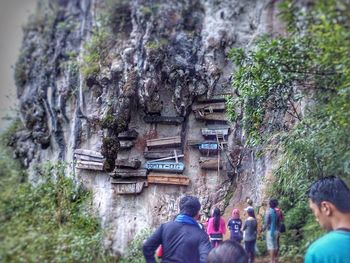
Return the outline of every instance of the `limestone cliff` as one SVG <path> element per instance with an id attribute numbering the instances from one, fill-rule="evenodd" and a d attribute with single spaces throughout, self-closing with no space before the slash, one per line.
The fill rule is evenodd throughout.
<path id="1" fill-rule="evenodd" d="M 35 164 L 47 161 L 63 160 L 70 163 L 70 170 L 77 179 L 93 190 L 95 203 L 107 232 L 105 243 L 115 252 L 125 252 L 127 244 L 141 229 L 155 226 L 173 217 L 177 212 L 177 204 L 180 196 L 190 194 L 198 196 L 203 204 L 203 212 L 208 216 L 211 208 L 216 205 L 223 209 L 239 203 L 249 196 L 259 205 L 263 199 L 265 179 L 269 177 L 274 159 L 269 155 L 257 158 L 255 149 L 244 148 L 244 137 L 238 123 L 232 124 L 226 121 L 223 109 L 224 95 L 231 94 L 230 77 L 234 69 L 227 57 L 228 51 L 234 47 L 252 48 L 254 37 L 265 33 L 273 35 L 284 32 L 278 20 L 275 1 L 211 0 L 152 1 L 140 0 L 125 1 L 81 0 L 52 0 L 39 2 L 38 9 L 26 27 L 21 54 L 16 66 L 16 79 L 21 118 L 25 128 L 14 135 L 13 144 L 16 156 L 30 169 Z M 178 156 L 176 160 L 184 164 L 183 178 L 176 173 L 147 171 L 140 167 L 152 158 L 172 156 L 175 149 Z M 205 142 L 218 148 L 198 150 L 198 145 Z M 214 133 L 219 128 L 229 131 L 228 135 Z M 168 175 L 166 184 L 159 181 L 164 173 Z M 121 194 L 128 187 L 136 194 Z M 133 169 L 123 163 L 133 161 L 135 165 Z M 213 134 L 206 135 L 202 128 L 208 128 Z"/>

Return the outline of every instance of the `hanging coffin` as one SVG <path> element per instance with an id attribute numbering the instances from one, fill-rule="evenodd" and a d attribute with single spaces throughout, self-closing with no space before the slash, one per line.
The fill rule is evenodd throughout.
<path id="1" fill-rule="evenodd" d="M 113 179 L 112 178 L 111 182 L 113 185 L 113 189 L 116 194 L 121 194 L 119 195 L 128 194 L 137 194 L 141 193 L 144 187 L 146 186 L 147 182 L 145 181 L 130 181 L 122 180 L 124 181 Z"/>
<path id="2" fill-rule="evenodd" d="M 189 179 L 187 176 L 171 174 L 161 173 L 149 173 L 148 178 L 147 180 L 149 184 L 157 184 L 176 185 L 189 185 L 190 180 Z"/>
<path id="3" fill-rule="evenodd" d="M 184 169 L 184 164 L 181 162 L 155 162 L 148 161 L 145 165 L 145 169 L 149 170 L 160 171 L 178 172 L 182 172 Z"/>

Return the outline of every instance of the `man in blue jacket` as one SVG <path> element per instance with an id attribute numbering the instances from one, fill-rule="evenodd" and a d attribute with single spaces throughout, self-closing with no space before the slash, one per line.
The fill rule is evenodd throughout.
<path id="1" fill-rule="evenodd" d="M 321 227 L 329 232 L 317 240 L 309 247 L 305 256 L 305 263 L 328 263 L 332 262 L 337 263 L 350 263 L 350 191 L 346 184 L 338 177 L 327 177 L 319 180 L 312 184 L 309 191 L 309 205 Z"/>
<path id="2" fill-rule="evenodd" d="M 200 208 L 201 206 L 198 198 L 191 196 L 185 196 L 180 201 L 179 208 L 180 206 L 180 213 L 174 220 L 161 225 L 143 244 L 143 253 L 147 263 L 155 263 L 154 253 L 160 244 L 163 248 L 162 263 L 206 263 L 208 255 L 211 249 L 211 245 L 208 236 L 200 227 L 196 220 L 199 215 Z"/>

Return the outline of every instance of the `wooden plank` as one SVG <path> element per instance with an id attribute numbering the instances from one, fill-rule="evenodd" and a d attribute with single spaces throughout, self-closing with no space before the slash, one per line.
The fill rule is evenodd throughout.
<path id="1" fill-rule="evenodd" d="M 224 111 L 225 109 L 225 102 L 218 102 L 214 103 L 208 103 L 192 105 L 192 110 L 194 111 L 198 111 L 198 110 L 211 112 L 216 111 Z"/>
<path id="2" fill-rule="evenodd" d="M 184 169 L 184 164 L 181 162 L 175 163 L 177 162 L 157 162 L 147 161 L 145 165 L 145 169 L 150 170 L 165 171 L 182 172 Z"/>
<path id="3" fill-rule="evenodd" d="M 131 170 L 121 169 L 117 169 L 110 173 L 110 175 L 111 177 L 116 178 L 142 178 L 147 177 L 147 170 L 145 169 Z"/>
<path id="4" fill-rule="evenodd" d="M 190 181 L 188 177 L 187 176 L 170 174 L 162 173 L 161 174 L 157 173 L 149 173 L 148 178 L 147 180 L 149 184 L 158 184 L 177 185 L 189 185 Z"/>
<path id="5" fill-rule="evenodd" d="M 157 139 L 153 139 L 149 140 L 146 141 L 147 147 L 154 147 L 171 146 L 177 146 L 181 145 L 181 137 L 179 136 L 174 136 L 172 137 L 166 137 Z"/>
<path id="6" fill-rule="evenodd" d="M 125 149 L 129 149 L 133 147 L 134 146 L 134 142 L 132 141 L 120 141 L 120 149 L 124 150 Z"/>
<path id="7" fill-rule="evenodd" d="M 103 171 L 103 163 L 94 162 L 88 161 L 78 161 L 76 165 L 77 170 L 78 169 L 93 170 L 99 171 Z"/>
<path id="8" fill-rule="evenodd" d="M 105 159 L 103 159 L 91 156 L 83 155 L 75 154 L 75 156 L 76 160 L 81 161 L 87 161 L 100 162 L 104 162 Z"/>
<path id="9" fill-rule="evenodd" d="M 212 113 L 201 113 L 197 111 L 196 113 L 195 111 L 195 118 L 198 120 L 216 121 L 228 121 L 227 116 L 226 117 L 225 113 L 214 112 Z"/>
<path id="10" fill-rule="evenodd" d="M 80 155 L 89 156 L 102 159 L 104 158 L 101 154 L 100 152 L 96 151 L 89 150 L 85 149 L 75 149 L 74 152 L 75 155 Z"/>
<path id="11" fill-rule="evenodd" d="M 113 190 L 114 190 L 116 194 L 121 194 L 119 195 L 126 194 L 137 194 L 141 193 L 146 183 L 145 181 L 122 181 L 113 179 L 111 182 L 113 185 Z"/>
<path id="12" fill-rule="evenodd" d="M 172 125 L 176 125 L 180 124 L 184 122 L 184 117 L 166 116 L 151 115 L 147 115 L 144 117 L 144 121 L 147 123 L 156 123 Z"/>
<path id="13" fill-rule="evenodd" d="M 204 137 L 210 137 L 218 135 L 219 136 L 227 136 L 229 132 L 229 128 L 203 128 L 202 127 L 201 132 Z"/>
<path id="14" fill-rule="evenodd" d="M 177 155 L 182 155 L 183 153 L 181 149 L 179 148 L 168 148 L 164 149 L 156 149 L 148 150 L 144 152 L 144 158 L 147 159 L 157 159 L 170 157 L 174 155 L 174 150 L 176 151 Z"/>
<path id="15" fill-rule="evenodd" d="M 119 133 L 118 136 L 119 139 L 126 139 L 124 140 L 132 139 L 136 139 L 138 135 L 138 133 L 135 129 L 131 129 L 133 130 L 129 130 L 124 132 Z"/>
<path id="16" fill-rule="evenodd" d="M 203 169 L 212 169 L 214 170 L 218 168 L 218 158 L 202 157 L 200 157 L 199 162 L 200 167 Z M 222 163 L 220 160 L 220 170 L 222 167 Z"/>
<path id="17" fill-rule="evenodd" d="M 141 165 L 141 161 L 136 159 L 131 160 L 125 159 L 117 159 L 115 162 L 116 167 L 119 168 L 123 168 L 138 169 Z"/>

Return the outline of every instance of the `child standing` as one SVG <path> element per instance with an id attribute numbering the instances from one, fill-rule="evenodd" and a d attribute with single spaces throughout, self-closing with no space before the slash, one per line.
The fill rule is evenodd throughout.
<path id="1" fill-rule="evenodd" d="M 243 235 L 241 230 L 242 228 L 242 221 L 240 218 L 240 213 L 238 209 L 236 207 L 232 212 L 232 217 L 229 221 L 227 226 L 230 231 L 230 240 L 237 241 L 239 244 L 243 238 Z"/>

